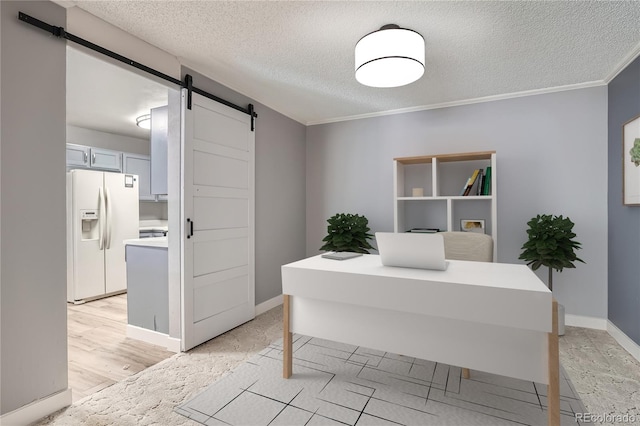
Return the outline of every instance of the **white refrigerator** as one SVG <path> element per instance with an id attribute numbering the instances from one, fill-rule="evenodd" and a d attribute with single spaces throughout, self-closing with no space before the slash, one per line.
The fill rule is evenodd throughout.
<path id="1" fill-rule="evenodd" d="M 67 301 L 77 303 L 126 291 L 126 272 L 124 240 L 139 237 L 139 208 L 138 179 L 137 175 L 85 170 L 78 169 L 67 172 Z"/>

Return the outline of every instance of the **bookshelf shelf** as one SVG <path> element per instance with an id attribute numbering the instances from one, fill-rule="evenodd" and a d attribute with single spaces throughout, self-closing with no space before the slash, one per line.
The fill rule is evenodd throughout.
<path id="1" fill-rule="evenodd" d="M 397 197 L 397 201 L 414 201 L 445 200 L 450 199 L 454 200 L 475 201 L 485 201 L 493 199 L 493 196 L 489 195 L 487 196 L 441 196 L 419 197 Z"/>
<path id="2" fill-rule="evenodd" d="M 398 158 L 394 158 L 394 232 L 405 232 L 412 228 L 437 228 L 443 231 L 460 231 L 460 219 L 484 220 L 485 232 L 494 238 L 494 259 L 497 259 L 497 210 L 496 157 L 495 151 L 445 154 Z M 475 170 L 480 169 L 484 171 L 491 166 L 491 178 L 489 184 L 489 195 L 474 195 L 460 196 L 461 189 Z M 412 196 L 414 188 L 422 189 L 423 196 Z M 471 193 L 476 194 L 477 183 L 472 189 Z"/>

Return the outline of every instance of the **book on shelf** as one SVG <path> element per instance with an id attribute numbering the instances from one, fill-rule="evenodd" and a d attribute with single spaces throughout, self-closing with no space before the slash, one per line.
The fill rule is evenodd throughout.
<path id="1" fill-rule="evenodd" d="M 467 196 L 469 195 L 473 186 L 476 181 L 479 174 L 480 169 L 476 169 L 473 173 L 469 179 L 465 189 L 462 195 Z"/>
<path id="2" fill-rule="evenodd" d="M 482 195 L 483 184 L 485 177 L 484 172 L 483 174 L 483 169 L 479 169 L 479 173 L 477 179 L 476 178 L 477 183 L 475 193 L 475 195 Z"/>
<path id="3" fill-rule="evenodd" d="M 464 195 L 464 191 L 465 192 L 470 180 L 470 178 L 468 178 L 462 188 L 459 195 L 462 196 Z"/>
<path id="4" fill-rule="evenodd" d="M 482 195 L 491 195 L 491 165 L 486 168 L 485 174 L 485 178 L 483 184 Z"/>
<path id="5" fill-rule="evenodd" d="M 413 228 L 411 229 L 410 229 L 406 232 L 417 233 L 435 233 L 440 232 L 439 228 Z"/>

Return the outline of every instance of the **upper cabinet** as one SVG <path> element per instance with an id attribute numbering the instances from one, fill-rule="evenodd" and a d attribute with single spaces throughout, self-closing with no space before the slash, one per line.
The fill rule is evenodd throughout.
<path id="1" fill-rule="evenodd" d="M 89 167 L 90 165 L 89 161 L 90 149 L 89 147 L 80 145 L 72 144 L 66 144 L 66 161 L 67 167 L 72 168 L 78 168 Z"/>
<path id="2" fill-rule="evenodd" d="M 122 154 L 121 152 L 104 149 L 87 147 L 82 145 L 72 144 L 66 144 L 66 163 L 68 168 L 93 168 L 101 170 L 118 171 L 122 171 Z"/>
<path id="3" fill-rule="evenodd" d="M 129 153 L 97 148 L 74 144 L 67 144 L 66 148 L 67 170 L 77 168 L 85 168 L 118 172 L 137 175 L 138 176 L 139 196 L 140 201 L 167 201 L 166 195 L 156 195 L 151 192 L 152 184 L 151 167 L 152 163 L 149 155 Z M 166 186 L 166 174 L 164 180 Z"/>
<path id="4" fill-rule="evenodd" d="M 151 193 L 161 195 L 168 193 L 168 160 L 167 156 L 168 150 L 168 107 L 164 106 L 151 109 L 151 143 L 150 147 L 151 159 Z"/>
<path id="5" fill-rule="evenodd" d="M 90 148 L 90 161 L 91 167 L 104 170 L 121 171 L 122 167 L 121 160 L 122 162 L 122 154 L 121 152 L 98 148 Z"/>
<path id="6" fill-rule="evenodd" d="M 150 158 L 146 155 L 123 153 L 123 169 L 124 173 L 137 175 L 139 180 L 138 184 L 139 192 L 139 199 L 142 201 L 155 201 L 155 195 L 151 195 L 150 164 Z"/>

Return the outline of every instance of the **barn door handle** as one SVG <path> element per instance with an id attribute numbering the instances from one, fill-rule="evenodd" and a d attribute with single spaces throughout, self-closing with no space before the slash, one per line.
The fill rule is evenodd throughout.
<path id="1" fill-rule="evenodd" d="M 191 218 L 187 218 L 187 222 L 189 226 L 189 231 L 187 234 L 187 238 L 191 238 L 193 236 L 193 232 L 194 222 L 189 219 Z"/>

